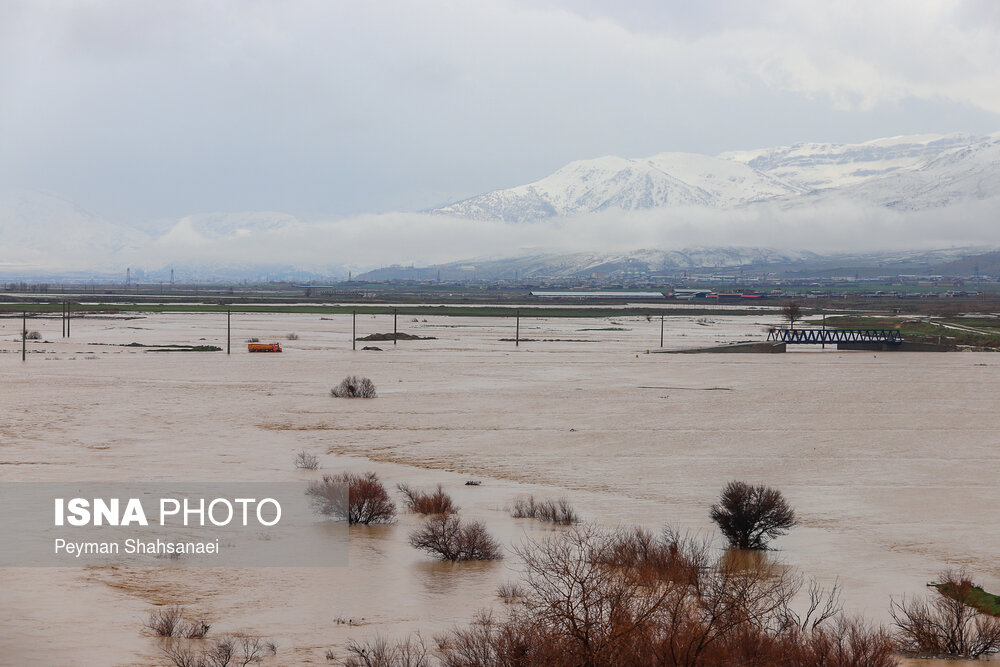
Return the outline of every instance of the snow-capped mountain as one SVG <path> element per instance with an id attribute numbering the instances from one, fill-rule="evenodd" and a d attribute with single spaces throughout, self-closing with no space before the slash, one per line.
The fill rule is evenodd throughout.
<path id="1" fill-rule="evenodd" d="M 523 222 L 540 218 L 612 209 L 637 210 L 666 206 L 692 206 L 720 208 L 803 192 L 803 188 L 762 172 L 740 162 L 690 153 L 663 153 L 648 158 L 630 159 L 611 156 L 597 159 L 577 161 L 536 182 L 506 190 L 499 190 L 437 209 L 437 213 L 455 214 L 476 219 L 498 219 L 510 222 Z"/>
<path id="2" fill-rule="evenodd" d="M 684 153 L 662 153 L 649 158 L 631 159 L 612 156 L 574 162 L 537 181 L 511 189 L 497 190 L 435 209 L 434 213 L 455 215 L 480 220 L 524 222 L 551 217 L 615 209 L 624 210 L 687 207 L 723 209 L 745 206 L 765 201 L 778 201 L 786 205 L 809 204 L 813 195 L 842 196 L 860 204 L 917 209 L 937 207 L 962 199 L 984 199 L 1000 195 L 1000 133 L 982 137 L 965 134 L 900 136 L 857 144 L 806 143 L 768 149 L 727 152 L 715 157 Z"/>
<path id="3" fill-rule="evenodd" d="M 328 220 L 302 220 L 286 213 L 263 211 L 196 213 L 173 219 L 111 221 L 54 195 L 28 191 L 0 195 L 0 276 L 124 275 L 127 268 L 151 281 L 175 274 L 190 279 L 267 279 L 341 276 L 396 262 L 443 268 L 446 279 L 640 273 L 699 268 L 821 265 L 817 255 L 789 250 L 806 248 L 834 258 L 831 270 L 856 259 L 835 253 L 955 248 L 957 259 L 997 247 L 995 226 L 1000 210 L 1000 134 L 977 136 L 963 134 L 895 137 L 858 144 L 806 144 L 709 156 L 685 153 L 663 153 L 641 159 L 610 157 L 574 162 L 535 183 L 489 193 L 425 213 L 397 213 Z M 931 260 L 905 260 L 917 268 Z M 453 263 L 459 257 L 478 259 Z"/>

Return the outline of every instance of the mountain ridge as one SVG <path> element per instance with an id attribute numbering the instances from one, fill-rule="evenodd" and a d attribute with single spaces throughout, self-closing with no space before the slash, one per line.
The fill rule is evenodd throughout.
<path id="1" fill-rule="evenodd" d="M 644 158 L 605 157 L 574 161 L 536 181 L 511 188 L 495 190 L 439 207 L 428 212 L 484 220 L 523 222 L 617 209 L 627 211 L 680 207 L 730 209 L 771 201 L 794 205 L 806 195 L 838 196 L 858 202 L 891 207 L 902 202 L 911 210 L 935 208 L 961 198 L 984 199 L 1000 195 L 1000 133 L 987 135 L 955 134 L 902 135 L 855 144 L 807 142 L 769 148 L 725 152 L 712 156 L 690 153 L 663 152 Z M 954 187 L 944 190 L 938 180 L 944 180 Z"/>

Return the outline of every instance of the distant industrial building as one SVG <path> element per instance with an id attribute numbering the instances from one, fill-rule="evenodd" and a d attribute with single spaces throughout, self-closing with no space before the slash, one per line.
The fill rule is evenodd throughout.
<path id="1" fill-rule="evenodd" d="M 599 298 L 622 299 L 665 299 L 663 292 L 614 291 L 531 291 L 530 295 L 534 297 L 545 298 Z"/>

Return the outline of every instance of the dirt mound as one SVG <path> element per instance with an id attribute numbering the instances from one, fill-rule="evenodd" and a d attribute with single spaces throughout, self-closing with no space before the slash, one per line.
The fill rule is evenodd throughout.
<path id="1" fill-rule="evenodd" d="M 435 337 L 426 337 L 400 332 L 396 334 L 390 333 L 374 333 L 367 336 L 355 338 L 358 341 L 381 341 L 404 340 L 435 340 Z"/>

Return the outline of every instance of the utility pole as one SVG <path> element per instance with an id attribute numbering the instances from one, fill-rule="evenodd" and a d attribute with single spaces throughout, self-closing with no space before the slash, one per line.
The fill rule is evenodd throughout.
<path id="1" fill-rule="evenodd" d="M 395 308 L 393 309 L 394 325 L 394 329 L 393 342 L 395 346 L 398 340 L 397 317 L 397 309 Z"/>
<path id="2" fill-rule="evenodd" d="M 352 350 L 356 350 L 356 311 L 352 311 Z"/>
<path id="3" fill-rule="evenodd" d="M 516 312 L 516 327 L 515 346 L 519 348 L 519 309 Z"/>
<path id="4" fill-rule="evenodd" d="M 70 326 L 71 320 L 71 302 L 66 301 L 66 336 L 67 338 L 71 337 L 71 330 Z"/>
<path id="5" fill-rule="evenodd" d="M 61 320 L 62 332 L 61 337 L 64 338 L 66 337 L 66 303 L 65 301 L 61 303 Z"/>
<path id="6" fill-rule="evenodd" d="M 665 315 L 661 314 L 661 320 L 660 343 L 660 348 L 664 347 L 663 346 L 664 340 L 664 316 Z"/>
<path id="7" fill-rule="evenodd" d="M 26 320 L 26 312 L 22 310 L 22 362 L 26 361 L 26 341 L 27 337 Z"/>
<path id="8" fill-rule="evenodd" d="M 231 311 L 227 311 L 227 355 L 229 355 L 231 350 Z"/>

